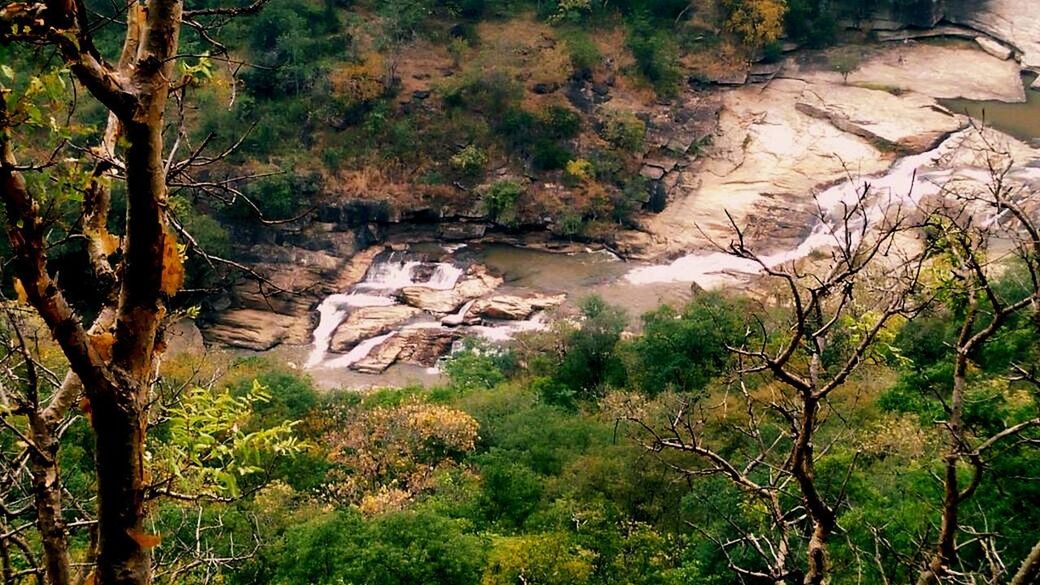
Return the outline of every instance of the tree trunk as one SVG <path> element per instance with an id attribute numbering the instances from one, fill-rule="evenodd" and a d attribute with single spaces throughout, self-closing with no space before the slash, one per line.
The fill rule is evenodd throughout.
<path id="1" fill-rule="evenodd" d="M 62 517 L 62 506 L 60 473 L 57 458 L 59 443 L 53 429 L 35 412 L 30 418 L 30 427 L 34 448 L 29 450 L 31 479 L 36 515 L 36 524 L 41 540 L 43 551 L 45 580 L 48 585 L 67 585 L 71 583 L 70 559 L 66 526 Z"/>
<path id="2" fill-rule="evenodd" d="M 917 585 L 935 585 L 957 559 L 956 538 L 959 527 L 959 506 L 961 502 L 961 496 L 957 470 L 961 458 L 962 442 L 962 422 L 963 400 L 967 382 L 968 358 L 966 351 L 959 347 L 955 360 L 953 391 L 950 406 L 950 419 L 947 424 L 948 439 L 947 452 L 944 459 L 944 477 L 943 482 L 944 492 L 939 535 L 936 550 L 929 562 L 918 578 Z"/>
<path id="3" fill-rule="evenodd" d="M 92 399 L 92 422 L 96 436 L 98 495 L 98 555 L 96 563 L 97 583 L 104 585 L 142 585 L 150 582 L 150 553 L 144 545 L 147 537 L 143 524 L 145 517 L 144 494 L 144 440 L 145 424 L 140 401 L 135 398 L 137 388 L 132 388 L 127 391 Z"/>

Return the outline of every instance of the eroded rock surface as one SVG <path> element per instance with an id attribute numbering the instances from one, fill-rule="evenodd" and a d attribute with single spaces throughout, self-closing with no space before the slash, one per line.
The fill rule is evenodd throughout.
<path id="1" fill-rule="evenodd" d="M 984 32 L 1012 46 L 1021 53 L 1021 60 L 1024 67 L 1040 71 L 1040 17 L 1037 3 L 1033 0 L 945 0 L 945 19 Z"/>
<path id="2" fill-rule="evenodd" d="M 375 348 L 363 359 L 354 364 L 351 368 L 362 373 L 376 374 L 382 372 L 395 363 L 400 362 L 429 367 L 434 365 L 441 356 L 447 353 L 460 334 L 456 330 L 436 327 L 415 327 L 402 329 Z"/>
<path id="3" fill-rule="evenodd" d="M 968 121 L 939 105 L 935 98 L 956 96 L 1014 101 L 1024 92 L 1016 63 L 1000 60 L 971 45 L 939 46 L 915 44 L 879 48 L 846 82 L 827 66 L 824 58 L 789 61 L 783 72 L 764 87 L 747 87 L 724 92 L 718 134 L 696 163 L 677 166 L 676 186 L 665 211 L 643 222 L 652 239 L 647 256 L 672 256 L 726 245 L 733 237 L 733 223 L 745 229 L 750 242 L 762 253 L 785 249 L 804 238 L 813 225 L 817 210 L 813 194 L 840 181 L 883 173 L 900 156 L 928 151 Z"/>
<path id="4" fill-rule="evenodd" d="M 399 298 L 406 304 L 431 313 L 444 314 L 456 312 L 466 303 L 486 295 L 501 285 L 503 281 L 501 277 L 490 274 L 484 266 L 474 265 L 454 288 L 447 290 L 439 290 L 421 286 L 410 286 L 402 288 L 399 293 Z"/>
<path id="5" fill-rule="evenodd" d="M 355 310 L 338 326 L 332 337 L 329 350 L 333 352 L 342 353 L 348 351 L 360 341 L 387 333 L 399 327 L 422 312 L 418 308 L 405 305 L 391 305 L 387 306 L 364 307 Z"/>
<path id="6" fill-rule="evenodd" d="M 566 299 L 566 295 L 556 295 L 534 294 L 529 296 L 507 295 L 497 295 L 489 298 L 476 301 L 466 313 L 466 320 L 481 318 L 509 320 L 523 320 L 529 318 L 534 312 L 555 308 L 561 305 Z"/>
<path id="7" fill-rule="evenodd" d="M 228 346 L 260 351 L 268 350 L 287 340 L 294 328 L 297 321 L 295 317 L 274 312 L 255 309 L 231 309 L 221 313 L 216 323 L 204 329 L 203 334 L 208 342 L 218 342 Z"/>

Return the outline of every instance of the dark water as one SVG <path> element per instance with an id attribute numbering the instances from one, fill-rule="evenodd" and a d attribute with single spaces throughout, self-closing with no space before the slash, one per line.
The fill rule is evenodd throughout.
<path id="1" fill-rule="evenodd" d="M 1010 103 L 995 101 L 986 101 L 955 99 L 939 100 L 944 106 L 955 112 L 969 115 L 991 127 L 1031 144 L 1040 145 L 1040 90 L 1030 89 L 1029 85 L 1034 81 L 1036 75 L 1025 75 L 1024 79 L 1027 101 L 1023 103 Z"/>

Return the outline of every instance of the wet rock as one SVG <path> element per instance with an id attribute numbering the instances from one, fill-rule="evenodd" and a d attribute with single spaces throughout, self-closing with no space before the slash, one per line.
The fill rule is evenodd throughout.
<path id="1" fill-rule="evenodd" d="M 220 313 L 213 324 L 203 330 L 203 335 L 207 342 L 257 351 L 268 350 L 282 343 L 296 320 L 294 317 L 253 309 L 237 309 Z"/>
<path id="2" fill-rule="evenodd" d="M 437 327 L 415 327 L 403 329 L 372 350 L 369 355 L 352 365 L 351 368 L 362 373 L 375 374 L 381 373 L 396 362 L 410 363 L 428 367 L 433 366 L 439 358 L 449 352 L 453 344 L 459 337 L 459 331 Z"/>
<path id="3" fill-rule="evenodd" d="M 1010 59 L 1013 55 L 1013 50 L 999 42 L 988 37 L 982 36 L 976 36 L 974 40 L 984 51 L 1002 60 Z"/>
<path id="4" fill-rule="evenodd" d="M 339 353 L 344 353 L 348 351 L 361 341 L 387 333 L 403 324 L 420 313 L 419 309 L 405 305 L 393 305 L 378 307 L 366 307 L 355 310 L 341 323 L 334 333 L 330 343 L 330 350 Z"/>
<path id="5" fill-rule="evenodd" d="M 503 278 L 490 274 L 484 266 L 474 265 L 460 283 L 450 290 L 438 290 L 420 286 L 411 286 L 402 288 L 398 294 L 402 302 L 427 312 L 443 314 L 454 313 L 467 302 L 485 296 L 502 284 Z"/>
<path id="6" fill-rule="evenodd" d="M 513 295 L 500 295 L 476 301 L 466 314 L 467 318 L 477 317 L 490 319 L 523 320 L 531 316 L 534 312 L 559 307 L 566 299 L 566 295 L 548 295 L 538 294 L 524 297 Z"/>

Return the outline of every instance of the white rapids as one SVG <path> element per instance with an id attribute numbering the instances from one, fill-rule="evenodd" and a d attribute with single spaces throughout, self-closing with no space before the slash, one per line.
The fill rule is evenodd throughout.
<path id="1" fill-rule="evenodd" d="M 792 248 L 759 256 L 765 266 L 772 267 L 807 257 L 816 250 L 824 249 L 848 238 L 855 243 L 864 219 L 871 224 L 876 223 L 892 208 L 916 206 L 923 198 L 938 194 L 951 183 L 961 180 L 971 180 L 985 183 L 989 177 L 986 171 L 974 168 L 937 170 L 935 164 L 961 144 L 967 131 L 962 131 L 952 135 L 932 150 L 897 160 L 885 174 L 845 181 L 816 195 L 820 218 L 808 236 Z M 636 285 L 669 282 L 694 283 L 706 289 L 715 288 L 733 282 L 734 275 L 754 275 L 763 267 L 753 260 L 737 257 L 722 251 L 699 251 L 681 257 L 668 264 L 635 268 L 625 275 L 627 281 Z M 863 211 L 848 222 L 843 221 L 844 214 L 860 197 L 866 184 L 870 187 L 869 200 L 865 202 Z M 1039 169 L 1023 168 L 1016 171 L 1019 178 L 1030 179 L 1040 173 Z"/>
<path id="2" fill-rule="evenodd" d="M 376 347 L 394 335 L 393 332 L 362 341 L 346 354 L 328 360 L 329 347 L 334 332 L 354 309 L 365 307 L 386 306 L 397 304 L 394 294 L 402 288 L 416 285 L 441 290 L 447 290 L 453 288 L 463 273 L 462 269 L 449 263 L 428 263 L 395 259 L 395 252 L 386 261 L 379 261 L 371 266 L 363 281 L 354 286 L 350 293 L 336 293 L 325 298 L 318 306 L 319 322 L 313 333 L 313 345 L 305 367 L 320 367 L 339 368 L 349 366 L 363 359 Z M 426 280 L 417 279 L 416 274 L 421 267 L 432 267 Z"/>

